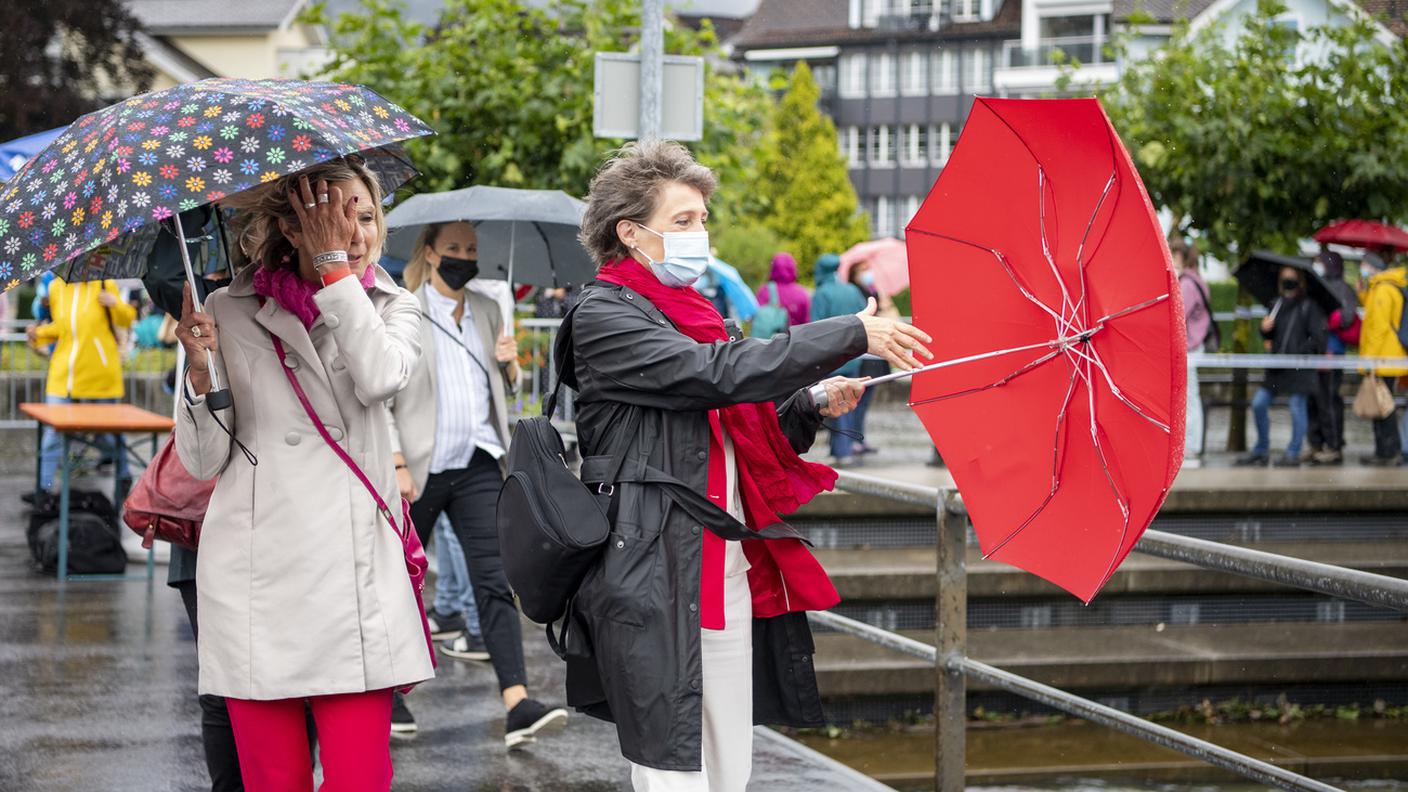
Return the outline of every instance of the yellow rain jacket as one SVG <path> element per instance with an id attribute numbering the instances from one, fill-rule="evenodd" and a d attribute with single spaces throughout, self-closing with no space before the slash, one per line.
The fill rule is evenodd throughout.
<path id="1" fill-rule="evenodd" d="M 1404 302 L 1403 288 L 1408 285 L 1408 270 L 1403 267 L 1394 267 L 1372 277 L 1366 290 L 1361 296 L 1365 310 L 1359 346 L 1360 355 L 1366 357 L 1399 357 L 1408 356 L 1398 338 L 1398 329 L 1402 317 Z M 1380 377 L 1394 377 L 1408 375 L 1408 368 L 1380 368 L 1375 371 Z"/>
<path id="2" fill-rule="evenodd" d="M 53 322 L 37 327 L 37 343 L 41 345 L 57 343 L 50 363 L 47 384 L 47 395 L 75 399 L 96 399 L 119 398 L 123 396 L 122 364 L 114 331 L 114 327 L 131 327 L 136 315 L 135 308 L 122 301 L 117 285 L 111 281 L 93 281 L 70 284 L 56 278 L 49 287 L 49 304 Z M 105 291 L 119 299 L 111 308 L 104 307 L 97 298 Z"/>

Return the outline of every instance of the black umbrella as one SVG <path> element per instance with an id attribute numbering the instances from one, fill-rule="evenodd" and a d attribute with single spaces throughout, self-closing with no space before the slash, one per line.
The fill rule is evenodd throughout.
<path id="1" fill-rule="evenodd" d="M 1279 281 L 1282 267 L 1292 267 L 1304 272 L 1309 296 L 1321 306 L 1327 315 L 1342 307 L 1339 300 L 1313 269 L 1309 258 L 1285 256 L 1264 251 L 1256 251 L 1235 270 L 1234 275 L 1242 286 L 1266 307 L 1271 308 L 1281 297 Z"/>

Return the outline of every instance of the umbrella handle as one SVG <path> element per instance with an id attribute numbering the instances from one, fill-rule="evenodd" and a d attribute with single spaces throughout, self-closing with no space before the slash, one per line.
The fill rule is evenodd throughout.
<path id="1" fill-rule="evenodd" d="M 172 226 L 177 239 L 179 252 L 191 291 L 192 303 L 196 311 L 205 312 L 188 250 L 188 241 L 185 236 L 179 213 L 174 213 L 171 218 Z M 206 353 L 209 376 L 211 381 L 211 390 L 206 395 L 206 404 L 210 410 L 216 411 L 228 408 L 232 405 L 232 396 L 228 388 L 222 388 L 212 352 L 207 348 Z"/>

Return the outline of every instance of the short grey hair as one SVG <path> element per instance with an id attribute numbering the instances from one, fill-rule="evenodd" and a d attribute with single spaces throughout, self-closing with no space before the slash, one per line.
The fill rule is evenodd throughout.
<path id="1" fill-rule="evenodd" d="M 717 186 L 717 178 L 712 170 L 698 163 L 684 146 L 675 142 L 651 139 L 630 143 L 615 151 L 591 182 L 586 208 L 578 238 L 598 266 L 628 256 L 629 252 L 616 234 L 616 225 L 623 219 L 643 223 L 654 213 L 662 188 L 670 182 L 678 182 L 697 189 L 707 202 Z"/>

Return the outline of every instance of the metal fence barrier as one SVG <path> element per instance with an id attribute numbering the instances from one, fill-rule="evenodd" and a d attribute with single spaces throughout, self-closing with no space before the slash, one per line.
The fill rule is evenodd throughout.
<path id="1" fill-rule="evenodd" d="M 41 402 L 45 400 L 50 359 L 35 352 L 29 345 L 23 328 L 29 322 L 16 324 L 20 332 L 0 332 L 0 429 L 33 429 L 35 421 L 20 413 L 19 405 L 26 402 Z M 162 415 L 170 415 L 174 397 L 164 389 L 166 373 L 176 364 L 176 350 L 172 348 L 138 350 L 135 358 L 124 361 L 124 394 L 123 401 Z"/>
<path id="2" fill-rule="evenodd" d="M 837 486 L 840 490 L 911 504 L 935 506 L 937 523 L 935 629 L 936 647 L 835 613 L 809 613 L 812 622 L 924 660 L 935 665 L 935 792 L 959 792 L 965 788 L 966 680 L 970 678 L 1047 706 L 1181 752 L 1244 777 L 1283 789 L 1334 792 L 1337 788 L 1308 777 L 967 657 L 967 598 L 966 553 L 968 521 L 959 495 L 951 490 L 841 471 Z M 1138 552 L 1400 610 L 1408 610 L 1408 581 L 1149 529 L 1134 550 Z"/>

